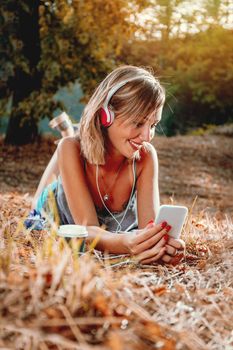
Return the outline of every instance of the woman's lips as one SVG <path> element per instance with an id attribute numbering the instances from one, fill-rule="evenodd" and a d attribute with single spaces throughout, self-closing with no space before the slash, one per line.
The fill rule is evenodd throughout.
<path id="1" fill-rule="evenodd" d="M 134 150 L 140 150 L 143 145 L 135 142 L 131 140 L 129 140 L 130 145 L 131 145 Z"/>

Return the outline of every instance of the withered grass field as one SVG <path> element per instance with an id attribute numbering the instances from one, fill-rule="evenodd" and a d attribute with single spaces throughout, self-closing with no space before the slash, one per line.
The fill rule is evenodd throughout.
<path id="1" fill-rule="evenodd" d="M 55 231 L 46 232 L 28 231 L 23 228 L 22 221 L 28 212 L 32 195 L 41 174 L 55 147 L 52 139 L 43 140 L 39 145 L 26 146 L 19 148 L 7 147 L 0 143 L 0 181 L 1 186 L 0 209 L 0 349 L 104 349 L 108 350 L 191 349 L 204 349 L 233 350 L 233 226 L 232 217 L 233 209 L 232 196 L 233 180 L 232 176 L 233 158 L 232 154 L 233 142 L 230 137 L 215 135 L 206 136 L 184 136 L 169 138 L 160 137 L 155 140 L 160 166 L 160 190 L 162 203 L 183 204 L 189 206 L 189 215 L 182 236 L 187 245 L 186 254 L 179 266 L 159 265 L 142 266 L 135 263 L 128 257 L 120 257 L 104 256 L 94 250 L 80 257 L 61 239 L 57 239 Z"/>

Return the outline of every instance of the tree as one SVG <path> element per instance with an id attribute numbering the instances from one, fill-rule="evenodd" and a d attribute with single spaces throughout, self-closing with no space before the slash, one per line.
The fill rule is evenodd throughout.
<path id="1" fill-rule="evenodd" d="M 180 25 L 179 7 L 184 1 L 185 0 L 152 0 L 152 3 L 155 3 L 154 11 L 155 13 L 155 18 L 157 18 L 158 27 L 157 31 L 159 28 L 161 32 L 161 40 L 166 42 L 171 38 L 172 32 L 176 26 Z"/>
<path id="2" fill-rule="evenodd" d="M 52 113 L 59 105 L 53 98 L 55 92 L 61 87 L 74 82 L 78 79 L 86 96 L 94 89 L 96 85 L 115 65 L 115 58 L 119 53 L 123 43 L 133 36 L 137 27 L 129 18 L 136 11 L 141 11 L 147 4 L 147 0 L 84 0 L 32 0 L 2 0 L 0 14 L 0 60 L 1 68 L 0 75 L 1 79 L 0 86 L 0 111 L 2 115 L 6 110 L 6 106 L 10 98 L 12 102 L 11 112 L 5 142 L 13 144 L 26 144 L 36 140 L 38 133 L 37 125 L 39 120 L 46 116 L 50 117 Z"/>
<path id="3" fill-rule="evenodd" d="M 222 124 L 233 120 L 232 110 L 233 92 L 233 62 L 232 55 L 233 49 L 232 34 L 232 30 L 228 30 L 218 26 L 213 26 L 206 31 L 180 38 L 171 38 L 168 45 L 161 40 L 141 41 L 135 41 L 132 45 L 124 47 L 123 54 L 127 63 L 139 65 L 145 65 L 153 67 L 154 71 L 160 78 L 166 89 L 167 93 L 166 103 L 163 115 L 162 122 L 167 135 L 186 132 L 188 129 L 206 124 Z"/>
<path id="4" fill-rule="evenodd" d="M 209 28 L 206 32 L 199 33 L 194 36 L 176 43 L 178 44 L 167 58 L 167 68 L 165 74 L 171 77 L 171 81 L 173 86 L 173 93 L 177 99 L 177 106 L 179 103 L 179 111 L 177 111 L 176 122 L 177 130 L 180 126 L 184 131 L 191 127 L 198 126 L 204 124 L 221 124 L 232 121 L 233 77 L 233 68 L 232 51 L 233 47 L 232 40 L 232 31 L 224 29 L 220 27 Z"/>

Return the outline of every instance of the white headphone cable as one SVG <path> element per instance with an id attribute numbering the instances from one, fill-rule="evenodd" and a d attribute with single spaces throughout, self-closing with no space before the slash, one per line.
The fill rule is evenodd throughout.
<path id="1" fill-rule="evenodd" d="M 132 198 L 133 193 L 135 185 L 135 180 L 136 176 L 135 171 L 135 164 L 134 166 L 135 158 L 133 161 L 133 176 L 134 180 L 130 196 L 128 203 L 123 216 L 120 222 L 118 221 L 112 213 L 107 207 L 106 204 L 105 204 L 100 191 L 98 180 L 99 171 L 98 164 L 96 166 L 96 183 L 98 192 L 102 203 L 104 207 L 111 216 L 115 221 L 118 224 L 116 232 L 122 231 L 120 230 L 122 229 L 121 225 L 124 219 L 129 208 L 130 202 Z"/>

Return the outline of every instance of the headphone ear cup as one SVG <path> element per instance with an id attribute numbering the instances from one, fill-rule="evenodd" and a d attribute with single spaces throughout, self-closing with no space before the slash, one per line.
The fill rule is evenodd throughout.
<path id="1" fill-rule="evenodd" d="M 106 112 L 104 108 L 100 108 L 100 119 L 102 126 L 105 126 L 106 127 L 108 123 L 107 122 L 108 117 L 107 116 Z"/>
<path id="2" fill-rule="evenodd" d="M 102 108 L 104 107 L 100 108 L 100 114 L 101 124 L 105 127 L 109 127 L 112 123 L 114 119 L 114 112 L 111 110 L 107 108 Z"/>

